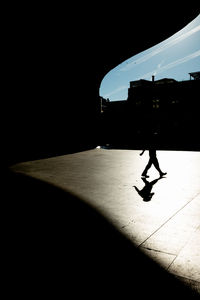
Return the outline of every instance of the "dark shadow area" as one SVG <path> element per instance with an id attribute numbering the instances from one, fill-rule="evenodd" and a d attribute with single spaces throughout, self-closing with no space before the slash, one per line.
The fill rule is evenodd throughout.
<path id="1" fill-rule="evenodd" d="M 157 2 L 155 10 L 150 3 L 150 8 L 134 3 L 134 9 L 130 9 L 129 4 L 123 6 L 116 3 L 114 11 L 112 6 L 108 9 L 107 3 L 99 5 L 95 2 L 95 7 L 85 3 L 79 5 L 71 3 L 69 8 L 48 4 L 39 6 L 14 4 L 4 11 L 3 29 L 6 40 L 2 42 L 4 48 L 2 56 L 5 65 L 2 71 L 3 98 L 1 102 L 1 151 L 1 165 L 4 178 L 2 182 L 3 246 L 2 258 L 5 266 L 3 272 L 7 295 L 12 294 L 25 298 L 54 295 L 56 299 L 63 293 L 75 297 L 81 294 L 94 299 L 100 295 L 102 300 L 107 296 L 124 296 L 129 295 L 133 297 L 137 294 L 160 299 L 164 296 L 174 297 L 175 294 L 192 299 L 191 292 L 161 268 L 143 255 L 96 212 L 75 197 L 43 182 L 19 175 L 5 173 L 3 168 L 13 163 L 80 151 L 108 143 L 120 147 L 126 145 L 127 137 L 133 141 L 134 122 L 124 127 L 115 127 L 115 121 L 111 126 L 102 120 L 99 97 L 99 87 L 104 76 L 113 68 L 128 58 L 166 39 L 189 23 L 198 15 L 199 11 L 185 2 L 179 7 L 167 5 L 164 10 Z M 141 149 L 145 147 L 146 140 L 143 135 L 138 135 L 133 144 L 127 146 Z M 194 149 L 199 140 L 191 138 L 191 144 L 187 134 L 183 145 L 191 145 L 190 149 Z M 167 144 L 171 138 L 169 131 L 162 135 L 167 146 L 180 148 L 179 144 Z M 122 129 L 131 128 L 130 132 Z"/>
<path id="2" fill-rule="evenodd" d="M 154 185 L 161 179 L 165 177 L 160 177 L 151 181 L 149 181 L 145 178 L 142 178 L 142 179 L 145 184 L 145 185 L 140 191 L 135 185 L 134 187 L 135 189 L 138 193 L 143 199 L 143 201 L 147 202 L 150 201 L 155 193 L 153 192 L 151 192 L 153 187 L 153 185 Z"/>
<path id="3" fill-rule="evenodd" d="M 3 278 L 7 296 L 18 296 L 22 299 L 29 299 L 33 297 L 46 297 L 50 296 L 55 298 L 66 297 L 79 297 L 92 299 L 108 297 L 112 299 L 120 295 L 123 299 L 145 297 L 157 299 L 177 297 L 191 299 L 195 299 L 195 294 L 175 278 L 143 254 L 128 240 L 122 235 L 105 219 L 101 215 L 78 198 L 56 187 L 32 178 L 8 172 L 4 186 L 3 203 L 3 224 L 2 257 L 4 265 L 3 272 Z"/>
<path id="4" fill-rule="evenodd" d="M 121 119 L 114 116 L 110 118 L 108 123 L 102 120 L 99 95 L 99 87 L 104 76 L 113 68 L 130 57 L 153 46 L 169 37 L 192 21 L 199 13 L 198 9 L 182 3 L 181 8 L 168 5 L 164 8 L 156 3 L 154 8 L 152 3 L 143 5 L 134 3 L 134 8 L 130 9 L 129 4 L 116 4 L 114 8 L 102 3 L 94 7 L 89 4 L 79 4 L 80 14 L 77 14 L 77 5 L 71 5 L 69 11 L 72 19 L 66 16 L 66 9 L 54 5 L 53 7 L 40 4 L 40 8 L 26 5 L 27 13 L 24 13 L 23 7 L 17 4 L 5 10 L 4 43 L 3 56 L 5 64 L 3 71 L 2 85 L 4 89 L 4 98 L 1 105 L 2 129 L 1 142 L 3 154 L 2 163 L 9 164 L 19 161 L 29 160 L 74 152 L 108 143 L 121 146 L 133 140 L 135 125 L 137 121 L 136 115 L 132 116 L 128 125 L 126 117 L 123 127 Z M 168 126 L 167 132 L 162 134 L 166 146 L 181 146 L 168 142 L 172 139 Z M 197 139 L 188 140 L 188 136 L 183 131 L 184 145 L 190 145 L 191 150 L 195 146 Z M 140 133 L 130 146 L 135 148 L 140 146 L 144 139 Z"/>

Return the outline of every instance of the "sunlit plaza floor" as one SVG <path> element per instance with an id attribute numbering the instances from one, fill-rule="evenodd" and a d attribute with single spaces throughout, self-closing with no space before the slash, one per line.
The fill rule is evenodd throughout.
<path id="1" fill-rule="evenodd" d="M 200 292 L 200 152 L 168 151 L 157 151 L 157 156 L 162 171 L 168 174 L 160 179 L 156 169 L 152 166 L 148 173 L 149 177 L 146 182 L 141 178 L 141 174 L 148 161 L 148 150 L 141 157 L 138 150 L 111 150 L 98 148 L 92 150 L 45 159 L 20 163 L 11 167 L 12 171 L 25 174 L 57 186 L 80 197 L 108 219 L 115 227 L 124 234 L 139 248 L 170 272 L 176 275 L 195 289 Z M 134 186 L 140 190 L 146 185 L 158 178 L 151 187 L 152 198 L 146 201 L 139 195 Z"/>

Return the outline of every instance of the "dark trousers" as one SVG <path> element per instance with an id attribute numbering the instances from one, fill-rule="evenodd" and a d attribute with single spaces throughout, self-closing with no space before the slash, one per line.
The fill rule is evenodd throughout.
<path id="1" fill-rule="evenodd" d="M 148 170 L 150 169 L 153 164 L 154 166 L 158 171 L 160 173 L 162 172 L 159 165 L 158 160 L 156 156 L 157 155 L 150 155 L 149 161 L 148 162 L 142 174 L 142 175 L 146 175 Z"/>

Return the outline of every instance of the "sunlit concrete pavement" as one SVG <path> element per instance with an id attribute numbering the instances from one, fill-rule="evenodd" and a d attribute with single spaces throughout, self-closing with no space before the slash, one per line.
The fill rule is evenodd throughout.
<path id="1" fill-rule="evenodd" d="M 145 182 L 141 179 L 141 174 L 148 161 L 148 151 L 141 157 L 138 150 L 121 150 L 96 149 L 87 151 L 34 161 L 20 163 L 11 167 L 11 171 L 22 173 L 55 185 L 80 197 L 103 215 L 139 248 L 170 272 L 176 275 L 200 293 L 200 152 L 166 151 L 157 151 L 157 155 L 162 171 L 168 174 L 161 179 L 153 165 L 149 172 L 148 182 L 152 182 L 155 178 L 160 179 L 151 187 L 152 197 L 150 201 L 146 201 L 139 195 L 134 186 L 140 190 L 145 186 Z"/>

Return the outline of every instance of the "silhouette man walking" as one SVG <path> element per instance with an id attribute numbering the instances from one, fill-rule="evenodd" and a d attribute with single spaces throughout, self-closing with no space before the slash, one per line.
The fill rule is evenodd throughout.
<path id="1" fill-rule="evenodd" d="M 152 148 L 150 149 L 149 150 L 149 160 L 143 172 L 142 173 L 142 177 L 147 177 L 145 178 L 150 177 L 147 174 L 148 170 L 150 169 L 153 164 L 154 166 L 157 170 L 159 172 L 160 176 L 161 177 L 167 174 L 166 172 L 162 172 L 160 168 L 158 160 L 156 154 L 156 150 Z M 144 149 L 140 154 L 141 157 L 145 151 Z"/>

